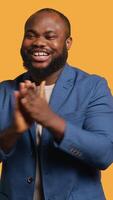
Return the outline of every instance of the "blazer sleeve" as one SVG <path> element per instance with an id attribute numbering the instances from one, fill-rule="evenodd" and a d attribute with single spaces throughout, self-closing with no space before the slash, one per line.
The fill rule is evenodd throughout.
<path id="1" fill-rule="evenodd" d="M 107 85 L 107 82 L 103 79 L 101 79 L 98 83 L 94 90 L 92 97 L 90 99 L 88 106 L 86 110 L 85 119 L 82 128 L 81 128 L 76 125 L 76 120 L 74 125 L 66 119 L 66 122 L 67 123 L 64 136 L 60 144 L 56 144 L 56 147 L 66 152 L 72 156 L 76 159 L 80 159 L 82 161 L 99 169 L 106 169 L 113 161 L 113 99 L 111 95 L 110 91 Z"/>
<path id="2" fill-rule="evenodd" d="M 12 119 L 13 102 L 13 97 L 12 93 L 13 93 L 12 81 L 2 81 L 4 82 L 0 83 L 0 134 L 2 134 L 2 131 L 9 127 L 11 123 Z M 15 150 L 15 146 L 10 152 L 6 154 L 0 147 L 0 162 L 4 161 L 5 160 L 11 156 L 14 152 Z"/>

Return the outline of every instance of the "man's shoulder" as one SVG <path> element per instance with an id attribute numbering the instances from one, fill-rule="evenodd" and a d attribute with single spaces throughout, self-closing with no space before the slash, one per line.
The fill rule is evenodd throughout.
<path id="1" fill-rule="evenodd" d="M 24 73 L 20 75 L 13 79 L 5 80 L 1 82 L 0 83 L 0 90 L 5 89 L 9 89 L 7 90 L 13 89 L 17 89 L 19 84 L 19 83 L 23 81 L 27 75 L 27 73 Z"/>
<path id="2" fill-rule="evenodd" d="M 66 65 L 67 69 L 67 74 L 68 72 L 69 71 L 75 75 L 76 79 L 76 80 L 81 81 L 88 81 L 97 82 L 103 80 L 105 80 L 105 78 L 100 76 L 100 75 L 95 74 L 91 74 L 83 70 L 82 69 L 75 66 L 73 66 L 68 64 Z"/>

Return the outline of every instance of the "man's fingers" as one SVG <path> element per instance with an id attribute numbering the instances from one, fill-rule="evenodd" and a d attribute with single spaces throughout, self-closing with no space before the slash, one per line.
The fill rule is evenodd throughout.
<path id="1" fill-rule="evenodd" d="M 25 87 L 28 89 L 36 89 L 36 87 L 35 83 L 30 81 L 31 80 L 25 80 L 24 84 L 25 82 Z"/>
<path id="2" fill-rule="evenodd" d="M 45 87 L 46 81 L 42 81 L 40 85 L 39 92 L 39 96 L 42 98 L 46 99 L 45 91 Z"/>
<path id="3" fill-rule="evenodd" d="M 19 85 L 19 92 L 21 95 L 22 96 L 26 95 L 27 91 L 27 89 L 24 82 L 21 82 Z"/>
<path id="4" fill-rule="evenodd" d="M 24 81 L 26 82 L 21 82 L 19 86 L 19 91 L 22 99 L 24 97 L 29 93 L 33 94 L 31 93 L 33 92 L 36 90 L 36 86 L 35 83 L 30 82 L 32 81 L 26 80 Z"/>

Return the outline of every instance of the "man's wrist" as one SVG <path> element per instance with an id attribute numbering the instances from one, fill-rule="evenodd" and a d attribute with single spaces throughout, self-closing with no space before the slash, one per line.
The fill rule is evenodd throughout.
<path id="1" fill-rule="evenodd" d="M 12 127 L 9 127 L 1 132 L 0 139 L 0 148 L 6 153 L 10 152 L 10 151 L 13 147 L 18 139 L 20 138 L 21 134 L 20 135 L 17 131 L 16 133 L 15 127 L 11 126 Z"/>
<path id="2" fill-rule="evenodd" d="M 45 127 L 49 129 L 52 133 L 57 141 L 57 138 L 59 140 L 63 138 L 64 136 L 66 125 L 66 124 L 65 120 L 56 114 L 54 113 L 52 113 L 51 117 L 48 118 L 48 121 Z"/>

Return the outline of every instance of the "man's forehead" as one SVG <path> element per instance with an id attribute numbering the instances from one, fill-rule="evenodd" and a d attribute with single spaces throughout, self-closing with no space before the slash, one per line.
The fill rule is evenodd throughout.
<path id="1" fill-rule="evenodd" d="M 34 14 L 29 18 L 28 19 L 25 25 L 26 27 L 31 26 L 34 24 L 36 24 L 40 22 L 47 22 L 47 21 L 52 23 L 52 22 L 56 24 L 57 25 L 58 24 L 62 24 L 62 27 L 64 25 L 65 27 L 65 24 L 62 18 L 56 13 L 54 12 L 50 12 L 44 11 L 42 12 L 38 12 Z"/>

